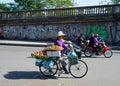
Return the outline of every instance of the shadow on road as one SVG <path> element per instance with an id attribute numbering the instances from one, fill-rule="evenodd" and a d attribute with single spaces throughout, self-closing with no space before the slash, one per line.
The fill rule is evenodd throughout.
<path id="1" fill-rule="evenodd" d="M 44 77 L 44 76 L 39 73 L 41 72 L 29 71 L 11 71 L 4 75 L 5 78 L 10 79 L 44 79 L 42 80 L 51 79 L 56 79 L 58 78 L 54 76 L 52 77 L 48 77 L 50 78 Z"/>
<path id="2" fill-rule="evenodd" d="M 35 59 L 35 57 L 29 56 L 26 58 L 31 58 Z"/>
<path id="3" fill-rule="evenodd" d="M 103 56 L 95 56 L 89 57 L 83 56 L 80 58 L 106 58 Z"/>

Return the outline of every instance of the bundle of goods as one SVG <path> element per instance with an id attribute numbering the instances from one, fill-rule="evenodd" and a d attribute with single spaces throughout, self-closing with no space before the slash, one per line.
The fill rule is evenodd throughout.
<path id="1" fill-rule="evenodd" d="M 39 50 L 35 52 L 31 53 L 31 56 L 36 58 L 37 59 L 48 59 L 50 57 L 57 56 L 57 57 L 61 55 L 60 51 L 64 49 L 63 48 L 59 46 L 55 45 L 50 45 L 52 46 L 49 46 L 45 48 L 43 49 L 45 50 Z"/>
<path id="2" fill-rule="evenodd" d="M 52 45 L 47 47 L 43 50 L 50 51 L 59 51 L 63 50 L 63 48 L 57 45 Z"/>
<path id="3" fill-rule="evenodd" d="M 41 50 L 31 53 L 31 56 L 36 58 L 37 59 L 46 59 L 50 58 L 46 55 L 44 50 Z"/>
<path id="4" fill-rule="evenodd" d="M 53 45 L 49 46 L 44 49 L 46 52 L 47 56 L 52 57 L 60 57 L 61 55 L 61 50 L 63 50 L 63 48 L 57 45 Z"/>

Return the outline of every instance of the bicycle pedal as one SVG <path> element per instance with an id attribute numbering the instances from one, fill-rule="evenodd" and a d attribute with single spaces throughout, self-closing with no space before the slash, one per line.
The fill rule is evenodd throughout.
<path id="1" fill-rule="evenodd" d="M 59 76 L 63 73 L 62 69 L 60 72 L 59 70 L 58 76 Z"/>

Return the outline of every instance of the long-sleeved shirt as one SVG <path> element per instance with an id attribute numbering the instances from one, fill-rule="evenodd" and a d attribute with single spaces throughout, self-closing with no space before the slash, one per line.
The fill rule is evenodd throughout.
<path id="1" fill-rule="evenodd" d="M 102 42 L 98 41 L 97 37 L 94 37 L 94 44 L 96 45 L 98 45 Z"/>
<path id="2" fill-rule="evenodd" d="M 59 46 L 65 49 L 67 49 L 67 47 L 64 43 L 62 39 L 57 39 L 54 43 L 54 44 Z M 63 55 L 64 50 L 62 50 L 61 52 Z"/>

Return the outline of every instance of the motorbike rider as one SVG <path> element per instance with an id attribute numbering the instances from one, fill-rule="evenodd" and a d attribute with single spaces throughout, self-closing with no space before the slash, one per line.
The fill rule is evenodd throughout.
<path id="1" fill-rule="evenodd" d="M 83 34 L 79 34 L 81 35 L 78 37 L 78 45 L 82 47 L 82 45 L 84 42 Z"/>
<path id="2" fill-rule="evenodd" d="M 82 35 L 81 33 L 77 40 L 77 44 L 81 47 L 81 51 L 83 51 L 84 53 L 85 48 L 89 41 L 87 40 L 85 40 L 84 36 L 83 38 L 83 33 Z"/>
<path id="3" fill-rule="evenodd" d="M 99 54 L 100 47 L 99 44 L 100 44 L 104 42 L 101 42 L 98 40 L 98 36 L 100 35 L 96 34 L 94 36 L 94 46 L 96 53 L 96 55 L 100 55 Z"/>
<path id="4" fill-rule="evenodd" d="M 92 33 L 90 38 L 89 39 L 89 46 L 93 48 L 94 48 L 94 33 Z"/>
<path id="5" fill-rule="evenodd" d="M 59 31 L 57 37 L 57 38 L 54 43 L 54 44 L 59 46 L 65 49 L 61 51 L 61 57 L 64 53 L 64 50 L 68 49 L 64 42 L 66 41 L 62 39 L 64 38 L 63 37 L 66 35 L 61 31 Z M 64 62 L 62 62 L 62 66 L 64 71 L 65 71 L 65 74 L 68 74 L 68 72 L 64 64 Z"/>

